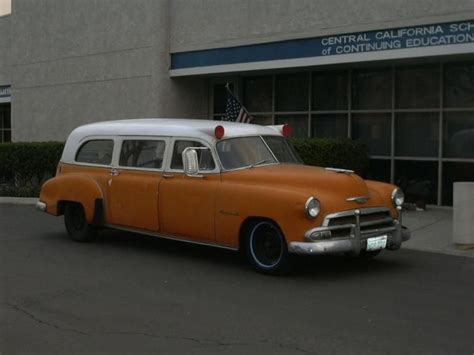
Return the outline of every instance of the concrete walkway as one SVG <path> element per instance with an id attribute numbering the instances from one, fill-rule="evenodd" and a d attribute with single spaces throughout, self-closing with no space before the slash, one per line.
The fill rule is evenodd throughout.
<path id="1" fill-rule="evenodd" d="M 403 220 L 403 224 L 410 228 L 412 234 L 411 239 L 403 244 L 403 248 L 438 253 L 470 257 L 474 257 L 474 248 L 467 250 L 460 250 L 452 241 L 452 227 L 453 213 L 451 208 L 428 207 L 427 211 L 404 211 Z M 0 197 L 0 204 L 21 204 L 32 205 L 36 204 L 37 198 L 24 198 Z"/>
<path id="2" fill-rule="evenodd" d="M 452 209 L 448 208 L 428 207 L 427 211 L 405 211 L 403 217 L 403 224 L 410 228 L 412 234 L 411 239 L 403 244 L 403 248 L 454 255 L 458 255 L 474 257 L 474 248 L 467 250 L 461 250 L 452 242 L 453 218 L 453 213 Z"/>

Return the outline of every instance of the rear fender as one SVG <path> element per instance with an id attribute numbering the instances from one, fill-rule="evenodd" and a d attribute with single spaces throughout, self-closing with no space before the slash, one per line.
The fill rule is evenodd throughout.
<path id="1" fill-rule="evenodd" d="M 98 213 L 102 214 L 102 209 L 103 193 L 97 182 L 89 176 L 82 174 L 76 174 L 72 173 L 65 175 L 61 175 L 48 180 L 43 184 L 40 196 L 40 200 L 46 203 L 47 208 L 46 212 L 57 216 L 63 213 L 62 203 L 67 202 L 75 202 L 83 205 L 88 223 L 97 223 L 98 218 Z"/>

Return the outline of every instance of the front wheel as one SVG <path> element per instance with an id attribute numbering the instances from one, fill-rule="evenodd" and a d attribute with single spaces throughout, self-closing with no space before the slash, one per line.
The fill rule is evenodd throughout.
<path id="1" fill-rule="evenodd" d="M 265 220 L 254 223 L 249 229 L 247 237 L 246 249 L 247 257 L 250 263 L 257 271 L 269 274 L 280 274 L 288 271 L 289 264 L 288 261 L 288 253 L 286 240 L 277 225 L 270 221 Z"/>
<path id="2" fill-rule="evenodd" d="M 74 241 L 82 242 L 86 242 L 90 241 L 95 237 L 96 231 L 88 224 L 83 206 L 78 203 L 68 203 L 65 208 L 64 215 L 65 226 L 68 234 Z"/>

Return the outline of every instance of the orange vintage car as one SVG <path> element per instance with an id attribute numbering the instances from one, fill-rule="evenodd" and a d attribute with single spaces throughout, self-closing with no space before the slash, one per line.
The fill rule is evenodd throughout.
<path id="1" fill-rule="evenodd" d="M 175 119 L 138 119 L 95 123 L 79 127 L 72 132 L 67 141 L 55 176 L 43 185 L 37 208 L 55 216 L 64 215 L 66 229 L 71 239 L 82 242 L 92 240 L 98 229 L 106 227 L 120 229 L 160 237 L 236 250 L 245 250 L 249 261 L 257 270 L 268 273 L 278 273 L 288 268 L 289 254 L 309 254 L 313 255 L 344 253 L 366 257 L 376 256 L 382 249 L 397 250 L 410 236 L 409 230 L 402 226 L 402 206 L 404 199 L 402 191 L 391 184 L 365 180 L 348 170 L 307 166 L 303 164 L 286 137 L 290 131 L 288 126 L 265 126 L 228 122 Z"/>

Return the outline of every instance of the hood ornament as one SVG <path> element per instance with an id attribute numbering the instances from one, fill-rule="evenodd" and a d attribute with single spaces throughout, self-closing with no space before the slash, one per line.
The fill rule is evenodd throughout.
<path id="1" fill-rule="evenodd" d="M 346 199 L 347 202 L 356 202 L 361 204 L 366 202 L 371 198 L 367 196 L 358 196 L 356 197 L 351 197 Z"/>

